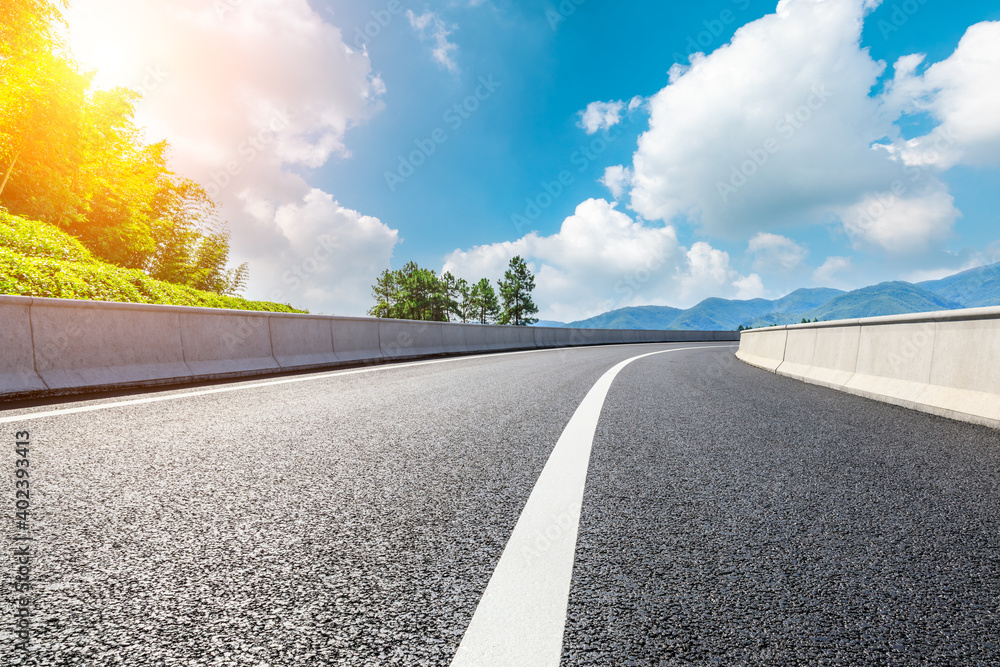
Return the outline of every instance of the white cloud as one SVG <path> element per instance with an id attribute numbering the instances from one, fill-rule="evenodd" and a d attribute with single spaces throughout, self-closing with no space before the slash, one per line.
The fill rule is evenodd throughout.
<path id="1" fill-rule="evenodd" d="M 739 28 L 731 42 L 708 55 L 694 54 L 690 65 L 671 68 L 669 85 L 650 99 L 650 129 L 641 136 L 633 161 L 631 207 L 645 218 L 669 221 L 686 214 L 709 233 L 732 238 L 746 238 L 757 232 L 820 223 L 845 214 L 844 226 L 854 238 L 887 251 L 909 251 L 944 237 L 959 214 L 941 192 L 945 188 L 933 173 L 906 167 L 884 150 L 872 150 L 872 145 L 898 133 L 893 123 L 897 119 L 871 92 L 884 68 L 859 46 L 865 14 L 878 3 L 867 0 L 781 0 L 775 13 Z M 849 219 L 872 199 L 892 190 L 897 181 L 906 184 L 896 195 L 899 211 L 914 211 L 928 202 L 935 204 L 915 221 L 905 221 L 900 214 L 886 217 L 864 230 Z M 966 65 L 970 80 L 986 83 L 992 79 Z"/>
<path id="2" fill-rule="evenodd" d="M 946 239 L 960 214 L 954 206 L 954 199 L 943 187 L 920 195 L 897 196 L 890 193 L 868 196 L 856 205 L 848 208 L 841 214 L 846 230 L 853 240 L 856 247 L 874 246 L 895 253 L 912 253 L 925 250 L 934 243 Z"/>
<path id="3" fill-rule="evenodd" d="M 636 221 L 605 200 L 591 199 L 579 205 L 574 215 L 564 221 L 559 232 L 550 236 L 541 236 L 533 232 L 518 240 L 454 251 L 447 257 L 443 269 L 472 281 L 486 276 L 493 281 L 501 277 L 511 257 L 521 255 L 536 274 L 536 301 L 542 310 L 540 318 L 564 321 L 574 321 L 626 306 L 652 304 L 689 306 L 709 296 L 737 296 L 748 289 L 760 291 L 752 277 L 748 280 L 731 268 L 728 254 L 700 241 L 688 249 L 679 245 L 674 228 L 670 226 L 646 226 Z"/>
<path id="4" fill-rule="evenodd" d="M 736 299 L 747 300 L 760 298 L 764 297 L 766 292 L 761 278 L 758 274 L 754 273 L 746 277 L 735 280 L 733 284 L 737 289 Z"/>
<path id="5" fill-rule="evenodd" d="M 593 102 L 588 104 L 587 108 L 579 113 L 580 119 L 578 126 L 585 130 L 587 134 L 594 134 L 601 130 L 608 130 L 621 122 L 625 103 L 621 101 L 612 101 L 610 102 Z"/>
<path id="6" fill-rule="evenodd" d="M 800 266 L 808 254 L 808 250 L 803 246 L 784 236 L 762 232 L 752 238 L 748 245 L 748 254 L 753 257 L 754 268 L 761 271 L 776 271 L 789 272 Z"/>
<path id="7" fill-rule="evenodd" d="M 407 16 L 413 29 L 417 32 L 421 39 L 433 42 L 432 56 L 433 60 L 444 67 L 453 74 L 458 74 L 458 67 L 455 57 L 459 47 L 448 39 L 454 28 L 449 26 L 435 12 L 427 11 L 419 15 L 415 14 L 412 10 L 407 10 Z"/>
<path id="8" fill-rule="evenodd" d="M 944 170 L 959 163 L 978 165 L 1000 165 L 1000 29 L 1000 21 L 975 24 L 967 30 L 954 53 L 947 59 L 932 65 L 921 75 L 916 72 L 926 57 L 921 54 L 900 58 L 895 65 L 894 78 L 887 87 L 885 101 L 888 111 L 898 113 L 928 113 L 941 124 L 931 132 L 907 141 L 898 140 L 889 148 L 890 154 L 897 156 L 907 165 L 933 165 Z"/>
<path id="9" fill-rule="evenodd" d="M 815 282 L 823 286 L 830 286 L 835 284 L 839 284 L 840 279 L 836 276 L 851 268 L 852 262 L 850 258 L 839 256 L 832 256 L 827 258 L 823 264 L 814 272 L 813 277 Z"/>
<path id="10" fill-rule="evenodd" d="M 255 266 L 268 274 L 281 277 L 281 286 L 267 296 L 271 299 L 282 302 L 300 299 L 307 303 L 336 304 L 338 313 L 363 314 L 370 305 L 370 287 L 377 275 L 389 265 L 393 249 L 398 242 L 398 232 L 391 229 L 377 219 L 340 206 L 329 194 L 313 188 L 300 202 L 288 203 L 275 208 L 246 194 L 248 208 L 260 222 L 267 225 L 273 224 L 280 228 L 287 242 L 256 262 Z"/>
<path id="11" fill-rule="evenodd" d="M 625 188 L 632 178 L 632 174 L 631 169 L 619 165 L 606 168 L 605 173 L 600 182 L 608 188 L 616 200 L 619 200 L 625 192 Z"/>
<path id="12" fill-rule="evenodd" d="M 252 3 L 207 3 L 200 0 L 136 0 L 123 4 L 115 0 L 76 0 L 67 17 L 75 45 L 119 45 L 128 67 L 108 69 L 107 85 L 123 85 L 143 90 L 145 97 L 136 110 L 150 140 L 168 139 L 172 148 L 172 167 L 206 187 L 220 203 L 222 217 L 230 222 L 234 262 L 250 262 L 251 278 L 248 296 L 264 299 L 279 289 L 291 303 L 316 311 L 358 314 L 364 312 L 355 295 L 321 286 L 333 273 L 313 272 L 293 291 L 282 275 L 311 258 L 323 234 L 358 241 L 357 249 L 342 244 L 330 251 L 329 267 L 354 266 L 359 281 L 370 283 L 389 259 L 396 233 L 369 217 L 338 207 L 331 196 L 318 191 L 287 168 L 296 165 L 315 169 L 332 158 L 349 158 L 344 138 L 348 129 L 378 111 L 385 84 L 373 73 L 367 54 L 347 47 L 338 28 L 325 22 L 304 0 L 262 0 Z"/>

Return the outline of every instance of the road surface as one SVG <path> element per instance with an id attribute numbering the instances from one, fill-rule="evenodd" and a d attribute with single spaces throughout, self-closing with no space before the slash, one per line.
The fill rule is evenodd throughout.
<path id="1" fill-rule="evenodd" d="M 755 664 L 999 664 L 1000 656 L 1000 432 L 869 401 L 769 374 L 734 360 L 734 345 L 685 343 L 506 353 L 66 402 L 2 411 L 5 535 L 14 537 L 15 432 L 30 432 L 32 586 L 29 652 L 14 648 L 15 567 L 8 538 L 0 632 L 4 665 L 449 665 L 462 652 L 503 640 L 508 627 L 487 606 L 523 612 L 540 635 L 536 664 L 593 665 Z M 545 490 L 565 484 L 581 473 L 578 508 L 553 514 L 526 560 L 515 562 L 514 529 L 544 514 Z M 600 400 L 589 443 L 574 430 L 561 464 L 551 455 L 584 401 Z M 546 599 L 521 611 L 509 594 L 523 577 L 537 577 Z M 610 370 L 630 359 L 614 376 L 604 398 L 593 392 Z"/>

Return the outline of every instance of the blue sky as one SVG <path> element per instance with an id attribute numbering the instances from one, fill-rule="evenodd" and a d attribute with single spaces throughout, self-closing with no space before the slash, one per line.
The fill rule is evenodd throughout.
<path id="1" fill-rule="evenodd" d="M 644 304 L 689 306 L 706 297 L 776 297 L 800 286 L 857 287 L 884 280 L 935 277 L 1000 257 L 1000 7 L 990 2 L 818 0 L 705 0 L 700 2 L 567 0 L 408 2 L 401 0 L 218 0 L 210 13 L 192 0 L 161 4 L 139 0 L 129 14 L 115 19 L 146 40 L 121 46 L 135 64 L 107 80 L 140 88 L 151 65 L 169 73 L 148 90 L 140 115 L 152 136 L 171 140 L 180 170 L 213 187 L 233 231 L 235 259 L 251 261 L 251 296 L 287 300 L 320 313 L 364 314 L 373 275 L 411 260 L 469 278 L 498 277 L 511 254 L 524 254 L 538 275 L 537 299 L 545 319 L 576 320 L 616 307 Z M 111 0 L 77 0 L 69 19 L 80 59 L 110 73 L 93 46 L 107 36 L 98 17 L 113 12 Z M 189 110 L 193 98 L 215 110 L 213 121 Z M 254 135 L 264 136 L 260 152 L 238 150 Z"/>

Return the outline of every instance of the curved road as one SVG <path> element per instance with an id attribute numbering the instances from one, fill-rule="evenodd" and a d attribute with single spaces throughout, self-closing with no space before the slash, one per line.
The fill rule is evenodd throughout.
<path id="1" fill-rule="evenodd" d="M 30 430 L 34 551 L 30 654 L 12 650 L 13 559 L 5 558 L 0 642 L 3 665 L 451 665 L 475 614 L 482 633 L 504 633 L 479 606 L 495 572 L 521 516 L 558 441 L 594 385 L 618 363 L 656 351 L 621 368 L 607 392 L 590 450 L 572 450 L 577 462 L 584 453 L 579 518 L 569 509 L 550 538 L 578 537 L 563 566 L 569 587 L 551 609 L 561 612 L 563 665 L 788 664 L 999 664 L 1000 645 L 1000 432 L 873 402 L 769 374 L 734 360 L 734 345 L 690 344 L 620 346 L 498 354 L 62 403 L 3 411 L 4 535 L 14 520 L 14 432 Z M 539 564 L 559 559 L 543 539 Z M 549 485 L 570 479 L 554 467 Z"/>

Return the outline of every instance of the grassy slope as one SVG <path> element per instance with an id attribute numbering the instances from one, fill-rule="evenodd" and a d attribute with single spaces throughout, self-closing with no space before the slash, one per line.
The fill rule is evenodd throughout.
<path id="1" fill-rule="evenodd" d="M 302 312 L 285 305 L 220 295 L 154 279 L 139 270 L 125 269 L 96 260 L 77 240 L 51 225 L 11 215 L 0 209 L 0 294 L 121 302 L 163 304 L 277 312 Z"/>

